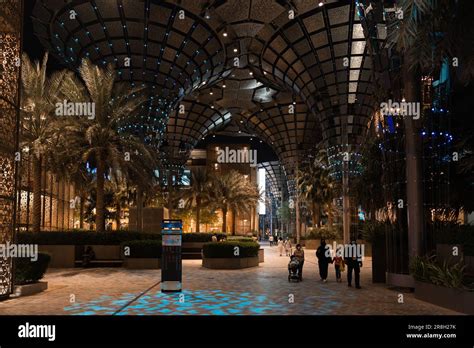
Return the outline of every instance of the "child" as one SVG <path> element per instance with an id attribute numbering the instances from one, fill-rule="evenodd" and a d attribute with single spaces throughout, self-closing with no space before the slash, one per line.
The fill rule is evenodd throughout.
<path id="1" fill-rule="evenodd" d="M 342 282 L 341 273 L 343 270 L 344 272 L 344 261 L 340 253 L 336 252 L 336 254 L 333 259 L 333 262 L 335 266 L 336 280 L 338 282 Z"/>
<path id="2" fill-rule="evenodd" d="M 291 243 L 289 239 L 286 239 L 284 245 L 286 256 L 288 256 L 292 255 L 292 247 Z"/>

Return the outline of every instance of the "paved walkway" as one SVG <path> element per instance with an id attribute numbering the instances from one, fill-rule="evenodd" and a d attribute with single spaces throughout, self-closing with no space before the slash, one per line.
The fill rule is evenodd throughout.
<path id="1" fill-rule="evenodd" d="M 79 315 L 174 315 L 178 314 L 203 315 L 280 315 L 292 314 L 313 315 L 389 315 L 393 314 L 408 315 L 425 315 L 429 314 L 450 315 L 458 313 L 414 299 L 413 293 L 404 293 L 404 304 L 398 302 L 398 291 L 388 289 L 385 285 L 372 284 L 370 259 L 365 260 L 361 275 L 362 289 L 348 288 L 346 282 L 336 283 L 334 269 L 330 264 L 329 282 L 321 283 L 317 274 L 317 264 L 313 250 L 306 250 L 306 259 L 304 270 L 304 281 L 300 283 L 289 283 L 287 279 L 287 257 L 280 257 L 275 247 L 264 246 L 265 252 L 265 262 L 254 268 L 239 270 L 212 270 L 201 267 L 201 260 L 183 260 L 183 293 L 161 294 L 159 282 L 161 276 L 159 270 L 128 270 L 120 268 L 50 270 L 45 278 L 49 283 L 49 289 L 41 294 L 0 302 L 0 315 L 74 314 Z"/>

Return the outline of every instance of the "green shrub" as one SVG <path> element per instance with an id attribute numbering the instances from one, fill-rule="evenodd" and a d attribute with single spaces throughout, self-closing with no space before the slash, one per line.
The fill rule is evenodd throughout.
<path id="1" fill-rule="evenodd" d="M 144 233 L 124 231 L 114 231 L 99 233 L 92 231 L 44 231 L 39 233 L 25 232 L 18 233 L 18 243 L 27 244 L 50 245 L 119 245 L 123 242 L 134 240 L 161 240 L 161 234 L 155 233 Z"/>
<path id="2" fill-rule="evenodd" d="M 342 230 L 340 227 L 334 226 L 332 227 L 324 227 L 320 228 L 314 227 L 309 228 L 308 231 L 307 235 L 301 240 L 318 240 L 322 239 L 331 240 L 342 239 Z"/>
<path id="3" fill-rule="evenodd" d="M 260 249 L 260 245 L 256 242 L 244 241 L 224 241 L 222 242 L 213 242 L 204 244 L 203 249 L 203 253 L 204 257 L 209 258 L 239 258 L 254 257 L 258 256 L 258 250 Z M 239 255 L 235 255 L 235 247 L 238 247 Z"/>
<path id="4" fill-rule="evenodd" d="M 441 264 L 436 262 L 435 256 L 429 257 L 415 257 L 410 265 L 410 271 L 414 278 L 419 281 L 426 282 L 441 286 L 452 288 L 463 288 L 465 266 L 463 260 L 457 263 L 452 265 L 446 260 Z"/>
<path id="5" fill-rule="evenodd" d="M 389 223 L 380 222 L 376 221 L 365 221 L 360 227 L 359 231 L 362 235 L 363 240 L 373 244 L 376 241 L 383 240 L 388 230 L 395 227 Z"/>
<path id="6" fill-rule="evenodd" d="M 226 234 L 222 233 L 183 233 L 183 243 L 202 242 L 212 242 L 212 236 L 215 234 L 218 240 L 222 239 L 226 237 Z"/>
<path id="7" fill-rule="evenodd" d="M 48 253 L 38 253 L 38 259 L 35 261 L 33 261 L 29 258 L 17 258 L 15 261 L 15 284 L 20 285 L 35 283 L 42 279 L 48 267 L 51 257 Z"/>
<path id="8" fill-rule="evenodd" d="M 124 248 L 129 248 L 129 254 L 124 254 L 125 257 L 134 258 L 161 258 L 162 252 L 162 242 L 158 240 L 134 240 L 130 241 L 121 243 L 121 250 L 123 251 L 127 250 Z"/>
<path id="9" fill-rule="evenodd" d="M 247 242 L 251 242 L 255 241 L 255 239 L 251 237 L 239 236 L 229 236 L 225 239 L 227 239 L 227 241 L 234 241 Z"/>

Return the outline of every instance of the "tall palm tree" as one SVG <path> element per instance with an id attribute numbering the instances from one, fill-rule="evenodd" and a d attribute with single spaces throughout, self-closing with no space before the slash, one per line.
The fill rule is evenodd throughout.
<path id="1" fill-rule="evenodd" d="M 46 73 L 48 57 L 48 54 L 45 55 L 41 64 L 37 61 L 33 63 L 25 53 L 22 58 L 22 90 L 22 100 L 21 114 L 22 122 L 21 137 L 22 135 L 20 146 L 28 152 L 32 162 L 33 180 L 32 186 L 33 191 L 32 228 L 33 232 L 39 232 L 41 223 L 41 181 L 43 166 L 46 165 L 49 159 L 54 154 L 50 150 L 57 128 L 57 119 L 55 113 L 55 106 L 59 99 L 58 91 L 62 85 L 65 71 L 55 72 L 48 78 Z"/>
<path id="2" fill-rule="evenodd" d="M 244 180 L 243 175 L 236 171 L 232 170 L 222 175 L 213 176 L 211 183 L 211 199 L 222 212 L 223 220 L 222 230 L 225 234 L 227 231 L 227 214 L 230 210 L 233 214 L 233 219 L 232 234 L 235 235 L 235 218 L 238 212 L 249 212 L 258 202 L 260 198 L 260 195 L 257 189 L 246 180 Z"/>
<path id="3" fill-rule="evenodd" d="M 189 188 L 185 191 L 183 197 L 189 207 L 195 205 L 196 223 L 196 232 L 199 233 L 200 231 L 201 213 L 201 209 L 203 205 L 207 205 L 210 200 L 210 195 L 211 185 L 209 176 L 207 170 L 203 167 L 198 167 L 192 171 L 192 175 L 191 184 Z"/>
<path id="4" fill-rule="evenodd" d="M 316 159 L 315 161 L 306 167 L 298 170 L 296 180 L 299 194 L 301 197 L 311 209 L 313 226 L 320 226 L 322 208 L 326 206 L 330 214 L 330 206 L 336 194 L 336 187 L 335 183 L 331 177 L 329 170 Z"/>
<path id="5" fill-rule="evenodd" d="M 105 231 L 105 213 L 104 190 L 105 181 L 114 176 L 124 175 L 122 169 L 137 166 L 141 163 L 149 163 L 153 158 L 143 143 L 133 135 L 124 133 L 120 129 L 126 122 L 127 118 L 136 113 L 138 109 L 146 100 L 146 96 L 141 93 L 141 89 L 132 89 L 125 84 L 115 82 L 115 70 L 110 64 L 105 68 L 101 68 L 92 64 L 89 59 L 84 59 L 79 69 L 81 80 L 71 73 L 66 76 L 62 92 L 70 102 L 82 103 L 86 102 L 95 104 L 95 118 L 75 116 L 63 130 L 71 141 L 82 150 L 82 159 L 84 163 L 88 162 L 96 168 L 96 228 L 99 233 Z M 134 161 L 132 166 L 129 159 L 135 153 L 140 161 Z"/>

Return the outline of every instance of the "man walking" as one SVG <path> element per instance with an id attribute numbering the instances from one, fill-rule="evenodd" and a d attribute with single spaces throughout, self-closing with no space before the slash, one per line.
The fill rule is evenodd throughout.
<path id="1" fill-rule="evenodd" d="M 355 239 L 351 243 L 350 247 L 346 249 L 345 262 L 348 266 L 347 275 L 348 286 L 352 288 L 352 272 L 354 271 L 355 288 L 361 289 L 360 282 L 360 269 L 362 266 L 362 255 L 359 253 Z"/>

